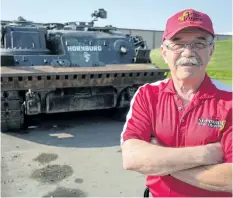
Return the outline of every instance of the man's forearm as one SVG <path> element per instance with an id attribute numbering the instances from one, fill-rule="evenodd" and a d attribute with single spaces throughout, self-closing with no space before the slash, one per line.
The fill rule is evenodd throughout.
<path id="1" fill-rule="evenodd" d="M 180 148 L 174 148 L 162 147 L 158 145 L 154 145 L 140 140 L 133 139 L 125 142 L 122 146 L 122 151 L 123 165 L 126 170 L 131 170 L 139 172 L 146 175 L 165 175 L 182 170 L 191 168 L 203 165 L 205 165 L 205 163 L 202 155 L 203 151 L 203 147 L 201 146 Z"/>
<path id="2" fill-rule="evenodd" d="M 170 175 L 184 182 L 197 187 L 208 190 L 213 191 L 217 191 L 222 192 L 220 191 L 227 192 L 232 192 L 232 164 L 230 163 L 222 163 L 224 164 L 211 165 L 207 166 L 203 166 L 190 169 L 176 172 Z"/>

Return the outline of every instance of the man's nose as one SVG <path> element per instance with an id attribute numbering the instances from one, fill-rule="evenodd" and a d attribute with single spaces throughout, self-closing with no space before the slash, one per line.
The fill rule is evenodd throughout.
<path id="1" fill-rule="evenodd" d="M 194 56 L 194 52 L 191 48 L 190 46 L 186 46 L 182 53 L 182 56 L 189 57 L 190 57 Z"/>

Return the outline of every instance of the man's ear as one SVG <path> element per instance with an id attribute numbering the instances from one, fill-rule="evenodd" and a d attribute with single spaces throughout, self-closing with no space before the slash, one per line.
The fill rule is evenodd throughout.
<path id="1" fill-rule="evenodd" d="M 211 47 L 209 56 L 209 60 L 208 63 L 210 61 L 214 53 L 215 49 L 215 44 Z"/>
<path id="2" fill-rule="evenodd" d="M 215 50 L 215 47 L 216 37 L 213 38 L 213 43 L 210 50 L 210 59 L 213 55 Z"/>
<path id="3" fill-rule="evenodd" d="M 161 49 L 161 54 L 166 64 L 167 63 L 168 63 L 166 56 L 167 54 L 166 55 L 167 50 L 166 52 L 166 47 L 162 45 L 161 44 L 160 51 Z"/>
<path id="4" fill-rule="evenodd" d="M 210 56 L 212 57 L 215 50 L 215 43 L 210 51 Z"/>

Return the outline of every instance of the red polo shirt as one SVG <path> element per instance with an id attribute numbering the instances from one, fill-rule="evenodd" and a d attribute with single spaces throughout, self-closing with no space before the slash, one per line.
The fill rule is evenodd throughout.
<path id="1" fill-rule="evenodd" d="M 131 106 L 127 116 L 127 120 L 124 126 L 121 136 L 121 143 L 129 139 L 140 139 L 149 142 L 152 133 L 163 145 L 173 147 L 179 147 L 203 145 L 210 143 L 221 141 L 225 156 L 224 161 L 232 163 L 232 94 L 231 87 L 225 85 L 215 80 L 210 79 L 207 74 L 197 93 L 194 97 L 192 103 L 185 109 L 183 109 L 182 102 L 177 95 L 173 85 L 173 81 L 169 79 L 150 84 L 146 84 L 138 89 L 131 102 Z M 171 176 L 147 176 L 147 185 L 154 197 L 180 197 L 184 196 L 189 197 L 222 197 L 227 196 L 232 197 L 232 193 L 213 192 L 198 188 L 183 182 Z"/>

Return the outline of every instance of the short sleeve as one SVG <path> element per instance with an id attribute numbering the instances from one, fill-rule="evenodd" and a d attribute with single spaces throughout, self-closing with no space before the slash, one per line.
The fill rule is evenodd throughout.
<path id="1" fill-rule="evenodd" d="M 126 140 L 131 139 L 138 139 L 143 140 L 148 142 L 150 141 L 151 129 L 151 122 L 150 115 L 148 94 L 146 92 L 146 85 L 139 88 L 133 97 L 131 101 L 130 106 L 123 129 L 122 133 L 121 134 L 121 144 L 123 144 Z"/>
<path id="2" fill-rule="evenodd" d="M 227 120 L 226 121 L 225 128 L 223 129 L 223 133 L 221 141 L 222 146 L 224 153 L 224 162 L 227 163 L 232 163 L 232 114 L 231 116 L 232 110 L 230 114 L 229 112 L 229 116 Z"/>

